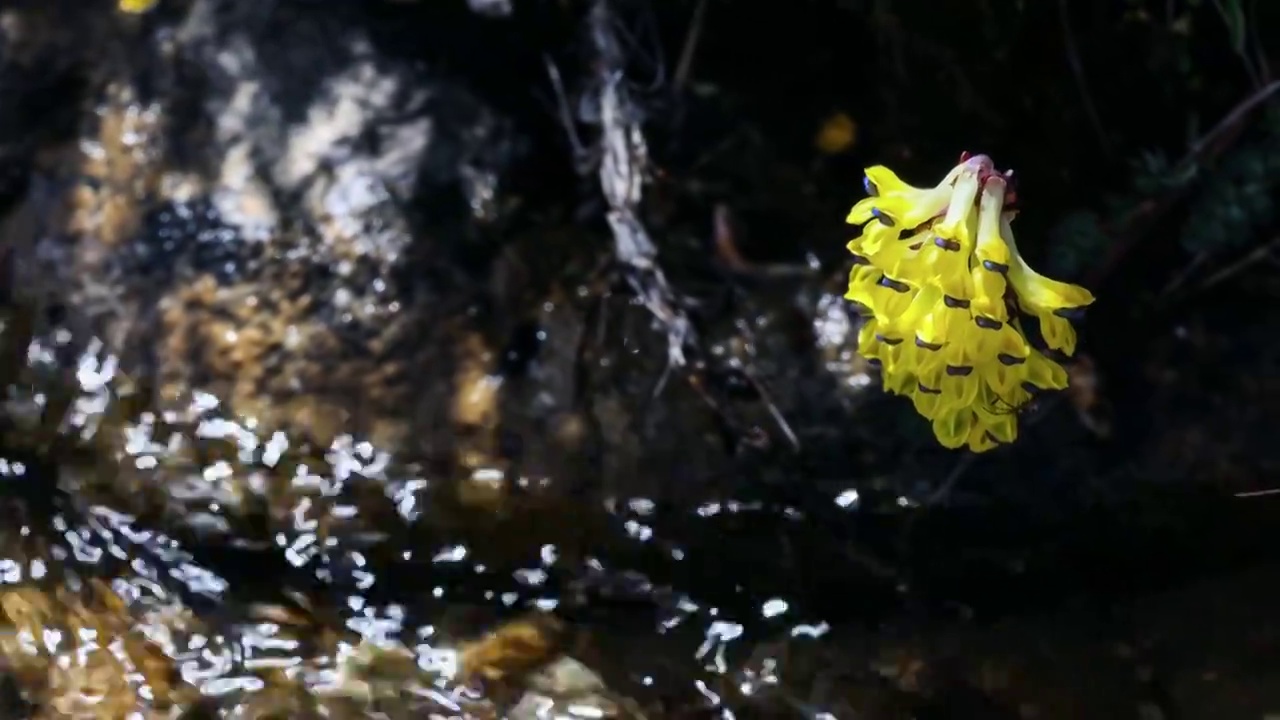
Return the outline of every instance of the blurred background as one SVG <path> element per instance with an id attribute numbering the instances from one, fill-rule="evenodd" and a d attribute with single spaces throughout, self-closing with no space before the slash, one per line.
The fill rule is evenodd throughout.
<path id="1" fill-rule="evenodd" d="M 1280 718 L 1280 450 L 1279 81 L 1272 75 L 1280 8 L 1258 0 L 793 0 L 3 0 L 0 16 L 0 718 L 797 717 L 877 720 L 1242 719 Z M 908 401 L 881 393 L 874 371 L 854 353 L 859 319 L 845 300 L 849 206 L 862 196 L 862 168 L 885 163 L 914 185 L 935 184 L 965 151 L 986 153 L 1018 177 L 1020 249 L 1042 273 L 1088 286 L 1099 298 L 1083 321 L 1071 388 L 1024 412 L 1019 443 L 978 457 L 940 449 Z"/>

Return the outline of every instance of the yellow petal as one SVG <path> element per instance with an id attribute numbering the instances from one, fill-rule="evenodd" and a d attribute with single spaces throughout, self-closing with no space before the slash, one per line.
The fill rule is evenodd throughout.
<path id="1" fill-rule="evenodd" d="M 945 217 L 938 223 L 935 229 L 939 236 L 958 242 L 966 253 L 972 245 L 970 218 L 975 212 L 975 204 L 980 188 L 980 174 L 985 168 L 990 166 L 990 160 L 980 156 L 962 163 L 950 198 Z"/>
<path id="2" fill-rule="evenodd" d="M 878 360 L 883 345 L 877 340 L 878 322 L 873 317 L 865 319 L 859 331 L 857 350 L 860 355 L 870 360 Z"/>
<path id="3" fill-rule="evenodd" d="M 1031 350 L 1024 337 L 1010 325 L 1006 325 L 992 340 L 991 345 L 985 348 L 989 353 L 978 367 L 984 383 L 989 387 L 996 397 L 1008 397 L 1020 384 L 1025 376 L 1024 365 Z"/>
<path id="4" fill-rule="evenodd" d="M 861 225 L 867 222 L 873 216 L 872 212 L 880 201 L 879 197 L 868 197 L 860 200 L 854 205 L 847 216 L 846 221 L 848 224 Z"/>
<path id="5" fill-rule="evenodd" d="M 1006 352 L 1017 357 L 1024 357 L 1029 348 L 1021 334 L 1007 322 L 994 321 L 988 318 L 977 316 L 966 310 L 956 310 L 956 318 L 948 329 L 950 340 L 946 350 L 947 362 L 953 364 L 983 365 L 996 361 L 999 353 Z"/>
<path id="6" fill-rule="evenodd" d="M 1036 313 L 1040 323 L 1041 334 L 1048 348 L 1060 351 L 1068 355 L 1074 354 L 1077 338 L 1076 333 L 1069 321 L 1051 312 Z"/>
<path id="7" fill-rule="evenodd" d="M 892 370 L 882 372 L 883 385 L 885 390 L 894 394 L 903 395 L 910 395 L 916 390 L 918 382 L 916 377 L 905 363 L 898 362 Z"/>
<path id="8" fill-rule="evenodd" d="M 961 249 L 956 240 L 935 236 L 924 244 L 919 253 L 920 266 L 919 275 L 921 282 L 936 285 L 944 295 L 961 300 L 968 300 L 974 293 L 967 255 Z"/>
<path id="9" fill-rule="evenodd" d="M 1093 295 L 1087 290 L 1078 286 L 1050 279 L 1035 272 L 1020 257 L 1016 257 L 1010 267 L 1008 274 L 1009 283 L 1014 287 L 1020 305 L 1029 311 L 1036 313 L 1087 306 L 1094 301 Z"/>
<path id="10" fill-rule="evenodd" d="M 938 411 L 941 391 L 935 388 L 930 388 L 918 382 L 916 387 L 907 391 L 917 412 L 922 416 L 932 420 Z"/>
<path id="11" fill-rule="evenodd" d="M 994 449 L 1000 445 L 988 436 L 984 428 L 975 426 L 970 435 L 968 443 L 970 451 L 976 453 L 985 452 Z"/>
<path id="12" fill-rule="evenodd" d="M 1016 241 L 1012 233 L 1009 217 L 1004 217 L 1002 221 L 1002 233 L 1008 245 L 1011 255 L 1008 274 L 1008 279 L 1017 294 L 1019 302 L 1024 308 L 1033 313 L 1051 312 L 1055 310 L 1082 307 L 1089 305 L 1094 301 L 1094 296 L 1085 288 L 1051 279 L 1036 272 L 1025 261 L 1017 250 Z"/>
<path id="13" fill-rule="evenodd" d="M 896 342 L 881 352 L 881 360 L 884 366 L 893 372 L 908 372 L 914 377 L 918 375 L 920 371 L 921 351 L 915 344 L 911 335 L 903 336 L 902 342 Z"/>
<path id="14" fill-rule="evenodd" d="M 867 285 L 874 284 L 878 278 L 880 273 L 879 269 L 868 263 L 864 257 L 862 260 L 854 264 L 850 271 L 850 279 L 849 283 L 850 287 L 857 285 Z"/>
<path id="15" fill-rule="evenodd" d="M 894 335 L 886 329 L 884 324 L 872 318 L 867 320 L 859 331 L 858 342 L 858 351 L 863 357 L 880 362 L 882 375 L 888 375 L 895 372 L 903 363 L 904 349 L 910 346 L 910 340 Z"/>
<path id="16" fill-rule="evenodd" d="M 984 433 L 989 433 L 995 441 L 1006 444 L 1014 442 L 1017 437 L 1017 412 L 1011 408 L 976 408 L 975 413 L 976 426 L 981 428 Z"/>
<path id="17" fill-rule="evenodd" d="M 862 254 L 872 259 L 878 265 L 887 270 L 876 258 L 887 247 L 891 247 L 899 243 L 900 230 L 878 222 L 867 225 L 861 237 L 861 244 Z"/>
<path id="18" fill-rule="evenodd" d="M 920 261 L 923 244 L 931 239 L 931 233 L 926 229 L 890 242 L 881 243 L 869 257 L 873 263 L 882 269 L 890 277 L 900 278 L 918 285 L 925 284 L 924 266 Z"/>
<path id="19" fill-rule="evenodd" d="M 1068 377 L 1064 368 L 1056 362 L 1037 351 L 1032 350 L 1024 366 L 1023 381 L 1041 389 L 1054 390 L 1064 389 L 1068 383 Z"/>
<path id="20" fill-rule="evenodd" d="M 955 449 L 964 446 L 968 441 L 974 425 L 974 413 L 966 408 L 957 411 L 941 414 L 935 417 L 932 425 L 935 435 L 940 443 L 945 447 Z"/>
<path id="21" fill-rule="evenodd" d="M 981 315 L 1002 322 L 1008 322 L 1008 309 L 1004 297 L 1007 286 L 1005 276 L 997 272 L 990 271 L 976 264 L 971 271 L 972 283 L 971 310 L 976 315 Z"/>
<path id="22" fill-rule="evenodd" d="M 979 219 L 974 254 L 980 265 L 985 267 L 989 264 L 994 266 L 986 269 L 1002 272 L 1010 263 L 1010 252 L 1006 242 L 1002 235 L 1002 220 L 1006 223 L 1012 218 L 1004 218 L 1004 198 L 1007 187 L 1006 181 L 998 175 L 988 178 L 984 185 L 979 203 Z"/>
<path id="23" fill-rule="evenodd" d="M 895 322 L 910 306 L 916 295 L 917 291 L 909 285 L 880 273 L 874 284 L 863 282 L 850 286 L 846 297 L 868 307 L 880 323 L 884 331 L 897 331 Z"/>
<path id="24" fill-rule="evenodd" d="M 981 385 L 980 377 L 972 366 L 949 366 L 944 366 L 939 385 L 944 392 L 940 400 L 942 407 L 953 411 L 972 408 L 978 397 Z"/>
<path id="25" fill-rule="evenodd" d="M 850 279 L 845 298 L 862 306 L 869 311 L 874 312 L 873 305 L 878 297 L 877 284 L 881 276 L 881 271 L 873 265 L 856 264 L 850 271 Z"/>
<path id="26" fill-rule="evenodd" d="M 940 345 L 946 342 L 945 328 L 935 329 L 932 323 L 931 315 L 941 303 L 942 297 L 940 290 L 933 285 L 922 285 L 913 298 L 911 303 L 895 320 L 895 331 L 906 337 L 920 337 L 923 332 L 925 341 L 931 343 L 935 342 Z"/>
<path id="27" fill-rule="evenodd" d="M 959 165 L 936 187 L 925 189 L 917 188 L 902 182 L 893 172 L 881 165 L 866 169 L 866 177 L 869 184 L 875 191 L 874 195 L 858 202 L 847 216 L 847 222 L 854 224 L 866 223 L 873 217 L 879 216 L 882 223 L 892 225 L 901 229 L 912 229 L 944 212 L 951 197 L 952 185 L 959 169 Z"/>
<path id="28" fill-rule="evenodd" d="M 871 186 L 867 188 L 868 194 L 874 197 L 906 192 L 921 192 L 922 190 L 909 185 L 904 182 L 890 169 L 882 165 L 877 165 L 865 169 L 865 180 Z"/>

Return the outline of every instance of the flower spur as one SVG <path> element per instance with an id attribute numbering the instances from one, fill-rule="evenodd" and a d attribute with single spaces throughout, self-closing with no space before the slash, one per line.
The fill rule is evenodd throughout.
<path id="1" fill-rule="evenodd" d="M 1065 389 L 1068 375 L 1059 363 L 1030 344 L 1023 328 L 1026 316 L 1036 317 L 1042 338 L 1049 349 L 1070 355 L 1077 341 L 1068 317 L 1094 301 L 1088 290 L 1039 275 L 1020 255 L 1010 226 L 1015 215 L 1008 174 L 999 173 L 988 156 L 966 156 L 934 188 L 913 188 L 884 166 L 869 167 L 863 182 L 869 196 L 853 206 L 847 221 L 862 226 L 862 232 L 848 246 L 854 257 L 847 298 L 866 309 L 867 317 L 859 333 L 859 353 L 879 363 L 885 390 L 910 397 L 917 411 L 931 421 L 936 438 L 946 447 L 984 451 L 1017 439 L 1016 410 L 1026 405 L 1037 391 Z"/>

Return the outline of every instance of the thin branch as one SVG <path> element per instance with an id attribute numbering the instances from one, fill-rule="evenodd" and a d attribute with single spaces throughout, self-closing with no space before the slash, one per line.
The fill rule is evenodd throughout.
<path id="1" fill-rule="evenodd" d="M 1205 292 L 1218 284 L 1231 278 L 1253 265 L 1267 259 L 1280 245 L 1280 238 L 1277 238 L 1258 248 L 1208 278 L 1196 288 L 1196 292 Z"/>
<path id="2" fill-rule="evenodd" d="M 673 88 L 676 96 L 682 91 L 690 76 L 691 68 L 697 45 L 699 41 L 704 23 L 706 9 L 708 4 L 706 0 L 700 0 L 695 8 L 686 36 L 673 81 Z"/>
<path id="3" fill-rule="evenodd" d="M 575 164 L 581 168 L 590 155 L 578 134 L 570 106 L 566 89 L 558 68 L 549 56 L 544 55 L 544 60 L 556 99 L 557 110 L 569 141 L 575 158 Z"/>
<path id="4" fill-rule="evenodd" d="M 1154 224 L 1186 194 L 1190 184 L 1182 184 L 1171 189 L 1161 196 L 1144 201 L 1108 228 L 1108 234 L 1118 238 L 1103 260 L 1091 270 L 1085 282 L 1095 287 L 1103 281 Z M 1280 90 L 1280 81 L 1273 81 L 1242 100 L 1205 135 L 1198 139 L 1174 167 L 1172 174 L 1177 175 L 1187 172 L 1193 167 L 1216 157 L 1226 150 L 1243 129 L 1243 121 L 1252 112 Z"/>

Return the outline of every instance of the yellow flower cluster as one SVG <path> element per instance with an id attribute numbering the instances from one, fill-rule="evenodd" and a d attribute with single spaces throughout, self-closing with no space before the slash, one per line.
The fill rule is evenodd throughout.
<path id="1" fill-rule="evenodd" d="M 1065 389 L 1068 377 L 1062 366 L 1029 343 L 1022 324 L 1034 316 L 1045 346 L 1068 356 L 1075 351 L 1076 334 L 1067 317 L 1095 299 L 1086 289 L 1036 274 L 1020 256 L 1010 225 L 1015 215 L 1008 175 L 998 172 L 988 156 L 964 157 L 936 187 L 923 189 L 905 184 L 890 170 L 880 165 L 866 170 L 865 187 L 869 196 L 853 206 L 847 222 L 862 226 L 862 234 L 847 245 L 856 258 L 846 297 L 865 308 L 867 316 L 859 335 L 859 353 L 879 363 L 886 390 L 911 397 L 918 413 L 931 420 L 935 436 L 945 447 L 985 451 L 1017 438 L 1017 410 L 1027 404 L 1036 390 Z"/>

